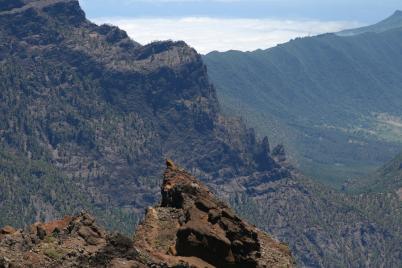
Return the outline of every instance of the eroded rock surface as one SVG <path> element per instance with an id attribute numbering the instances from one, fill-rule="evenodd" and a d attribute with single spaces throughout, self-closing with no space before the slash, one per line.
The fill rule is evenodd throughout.
<path id="1" fill-rule="evenodd" d="M 148 209 L 145 220 L 139 227 L 134 239 L 135 245 L 151 258 L 155 258 L 172 266 L 182 264 L 198 267 L 293 267 L 294 261 L 287 246 L 283 245 L 255 227 L 245 222 L 236 215 L 234 211 L 221 201 L 216 198 L 210 191 L 195 178 L 185 171 L 178 168 L 172 162 L 168 160 L 162 188 L 162 201 L 160 206 Z"/>
<path id="2" fill-rule="evenodd" d="M 119 234 L 112 234 L 108 233 L 101 227 L 96 224 L 93 217 L 85 213 L 81 213 L 81 215 L 74 217 L 66 217 L 62 220 L 49 223 L 36 223 L 22 230 L 15 230 L 9 227 L 3 228 L 0 237 L 0 268 L 19 267 L 103 267 L 148 267 L 139 261 L 139 254 L 133 246 L 132 240 Z"/>

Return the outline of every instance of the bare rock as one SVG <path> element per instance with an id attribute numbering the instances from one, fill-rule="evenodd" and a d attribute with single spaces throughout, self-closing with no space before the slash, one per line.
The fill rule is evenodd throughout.
<path id="1" fill-rule="evenodd" d="M 287 246 L 283 245 L 255 227 L 240 219 L 232 209 L 218 199 L 203 185 L 197 179 L 178 167 L 172 162 L 168 160 L 162 187 L 162 201 L 160 207 L 148 209 L 144 222 L 140 225 L 134 238 L 135 246 L 141 249 L 142 253 L 161 262 L 166 262 L 169 268 L 179 264 L 190 267 L 294 267 L 294 261 Z"/>
<path id="2" fill-rule="evenodd" d="M 1 229 L 0 230 L 0 234 L 6 235 L 13 234 L 17 231 L 16 229 L 10 226 L 6 226 Z"/>

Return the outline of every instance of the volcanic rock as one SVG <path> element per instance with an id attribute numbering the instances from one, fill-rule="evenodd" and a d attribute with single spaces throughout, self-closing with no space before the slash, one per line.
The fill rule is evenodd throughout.
<path id="1" fill-rule="evenodd" d="M 280 243 L 258 229 L 239 218 L 234 211 L 223 202 L 219 200 L 203 185 L 197 179 L 178 167 L 171 161 L 167 161 L 167 168 L 164 174 L 164 179 L 162 189 L 162 199 L 160 207 L 148 208 L 145 219 L 140 225 L 134 238 L 134 242 L 137 248 L 141 248 L 148 257 L 154 258 L 166 263 L 170 266 L 185 264 L 191 267 L 294 267 L 294 261 L 287 246 Z"/>

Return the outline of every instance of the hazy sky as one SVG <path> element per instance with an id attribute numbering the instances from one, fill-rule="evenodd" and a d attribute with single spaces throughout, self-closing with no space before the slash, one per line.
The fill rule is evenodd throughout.
<path id="1" fill-rule="evenodd" d="M 374 23 L 387 17 L 398 9 L 402 9 L 402 0 L 118 0 L 80 0 L 82 6 L 90 19 L 98 23 L 111 23 L 118 26 L 127 31 L 134 40 L 144 44 L 156 40 L 172 39 L 185 41 L 203 54 L 213 50 L 225 51 L 231 49 L 236 49 L 245 51 L 260 48 L 268 48 L 296 37 L 312 35 L 365 25 Z"/>

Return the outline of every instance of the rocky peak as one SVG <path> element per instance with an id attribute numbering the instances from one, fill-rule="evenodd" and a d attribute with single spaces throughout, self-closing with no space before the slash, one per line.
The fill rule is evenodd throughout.
<path id="1" fill-rule="evenodd" d="M 396 10 L 392 16 L 393 17 L 397 17 L 402 18 L 402 10 Z"/>
<path id="2" fill-rule="evenodd" d="M 274 148 L 272 152 L 272 156 L 280 162 L 286 161 L 286 153 L 285 148 L 281 143 Z"/>
<path id="3" fill-rule="evenodd" d="M 47 3 L 44 3 L 43 10 L 49 16 L 57 19 L 61 22 L 67 25 L 73 25 L 77 26 L 86 21 L 86 17 L 84 12 L 81 8 L 78 1 L 74 0 L 55 0 Z"/>
<path id="4" fill-rule="evenodd" d="M 402 27 L 402 11 L 400 10 L 396 10 L 392 15 L 385 19 L 373 25 L 371 25 L 355 29 L 341 31 L 341 32 L 337 33 L 337 35 L 344 36 L 351 36 L 359 34 L 371 32 L 374 33 L 380 33 L 385 32 L 391 30 L 397 29 Z"/>
<path id="5" fill-rule="evenodd" d="M 257 150 L 255 154 L 255 161 L 257 165 L 257 168 L 259 171 L 270 170 L 275 167 L 279 167 L 278 166 L 272 158 L 271 155 L 270 146 L 269 142 L 268 137 L 264 137 L 261 144 Z"/>
<path id="6" fill-rule="evenodd" d="M 223 202 L 219 200 L 201 183 L 197 179 L 175 165 L 172 161 L 168 160 L 162 187 L 162 201 L 160 206 L 148 209 L 144 222 L 139 226 L 134 240 L 137 247 L 145 249 L 146 253 L 172 266 L 182 263 L 197 267 L 293 267 L 293 260 L 287 247 L 281 244 L 253 226 L 240 219 L 233 210 Z"/>
<path id="7" fill-rule="evenodd" d="M 207 188 L 199 183 L 195 178 L 191 176 L 186 172 L 177 167 L 171 160 L 167 160 L 166 163 L 167 167 L 164 176 L 163 184 L 161 192 L 162 196 L 161 207 L 172 207 L 181 209 L 185 209 L 190 207 L 198 200 L 206 199 L 207 196 L 213 198 L 210 194 Z"/>

